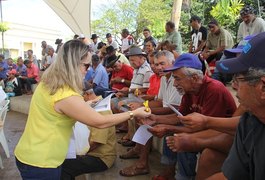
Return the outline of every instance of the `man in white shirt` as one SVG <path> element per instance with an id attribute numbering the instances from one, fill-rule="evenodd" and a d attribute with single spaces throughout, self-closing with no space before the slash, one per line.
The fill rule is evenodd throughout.
<path id="1" fill-rule="evenodd" d="M 241 19 L 244 21 L 239 25 L 237 36 L 237 40 L 238 42 L 244 39 L 246 36 L 251 35 L 255 35 L 265 31 L 265 22 L 262 18 L 258 17 L 255 16 L 254 12 L 254 8 L 250 6 L 245 6 L 240 12 Z"/>
<path id="2" fill-rule="evenodd" d="M 107 33 L 106 36 L 107 42 L 109 46 L 113 46 L 115 50 L 118 50 L 119 52 L 119 46 L 117 42 L 113 40 L 112 35 L 109 33 Z"/>
<path id="3" fill-rule="evenodd" d="M 92 42 L 90 45 L 91 50 L 95 53 L 99 50 L 97 48 L 98 46 L 98 39 L 99 35 L 98 37 L 97 34 L 92 34 L 91 38 Z"/>
<path id="4" fill-rule="evenodd" d="M 47 68 L 56 60 L 57 54 L 55 52 L 53 47 L 49 47 L 48 50 L 47 63 L 45 67 Z"/>

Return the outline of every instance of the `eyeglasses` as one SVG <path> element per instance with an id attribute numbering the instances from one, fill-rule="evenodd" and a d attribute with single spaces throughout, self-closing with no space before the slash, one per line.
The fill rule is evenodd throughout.
<path id="1" fill-rule="evenodd" d="M 254 80 L 258 80 L 262 77 L 258 76 L 250 76 L 238 77 L 238 75 L 234 75 L 232 81 L 234 84 L 238 85 L 239 82 L 245 82 Z"/>
<path id="2" fill-rule="evenodd" d="M 216 26 L 213 26 L 209 25 L 208 28 L 211 29 L 215 27 Z"/>

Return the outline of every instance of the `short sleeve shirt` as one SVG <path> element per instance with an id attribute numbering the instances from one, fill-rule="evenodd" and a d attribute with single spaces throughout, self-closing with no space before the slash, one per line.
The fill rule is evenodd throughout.
<path id="1" fill-rule="evenodd" d="M 237 38 L 238 42 L 244 39 L 246 36 L 251 35 L 258 34 L 262 32 L 265 32 L 265 22 L 262 18 L 256 17 L 254 21 L 249 23 L 250 24 L 245 24 L 247 23 L 243 22 L 239 25 Z"/>
<path id="2" fill-rule="evenodd" d="M 231 148 L 228 156 L 223 165 L 222 170 L 225 176 L 229 179 L 234 180 L 232 179 L 239 180 L 263 180 L 265 176 L 265 169 L 264 171 L 265 164 L 265 160 L 264 156 L 265 148 L 264 141 L 265 143 L 265 126 L 257 117 L 252 114 L 247 112 L 241 117 L 240 122 L 237 129 L 233 144 Z"/>
<path id="3" fill-rule="evenodd" d="M 159 90 L 158 99 L 161 99 L 163 102 L 163 107 L 167 107 L 166 103 L 167 104 L 171 104 L 179 106 L 180 105 L 182 96 L 181 96 L 177 90 L 173 85 L 174 85 L 174 79 L 171 75 L 170 77 L 167 81 L 167 79 L 164 75 L 161 79 L 160 89 Z"/>
<path id="4" fill-rule="evenodd" d="M 112 76 L 111 79 L 113 79 L 117 77 L 119 77 L 126 80 L 131 81 L 133 76 L 133 68 L 125 64 L 123 64 L 121 70 L 117 72 L 115 71 L 112 72 Z M 123 83 L 114 83 L 112 86 L 112 88 L 117 89 L 123 89 L 121 88 L 125 87 L 127 86 Z"/>
<path id="5" fill-rule="evenodd" d="M 204 27 L 202 26 L 198 29 L 200 30 L 195 30 L 194 28 L 191 32 L 192 48 L 193 51 L 197 49 L 200 45 L 202 41 L 206 41 L 207 37 L 207 29 Z"/>
<path id="6" fill-rule="evenodd" d="M 163 39 L 163 41 L 166 41 L 167 40 L 172 44 L 176 45 L 176 49 L 175 49 L 180 55 L 182 52 L 182 39 L 180 33 L 176 31 L 172 31 L 174 32 L 166 33 L 166 34 Z"/>
<path id="7" fill-rule="evenodd" d="M 222 83 L 218 81 L 205 76 L 203 80 L 203 83 L 199 91 L 196 95 L 192 94 L 187 94 L 183 95 L 181 104 L 179 110 L 184 116 L 193 112 L 197 112 L 202 114 L 204 115 L 216 117 L 231 117 L 234 112 L 236 109 L 236 103 L 235 105 L 234 99 L 231 94 L 227 89 Z"/>
<path id="8" fill-rule="evenodd" d="M 142 88 L 149 88 L 150 83 L 149 80 L 150 77 L 153 73 L 150 66 L 146 60 L 139 69 L 134 69 L 133 76 L 131 83 L 130 89 L 131 87 L 131 89 Z"/>
<path id="9" fill-rule="evenodd" d="M 220 33 L 217 35 L 213 33 L 209 32 L 207 39 L 207 41 L 206 45 L 209 49 L 214 50 L 222 46 L 225 46 L 225 50 L 226 49 L 232 48 L 234 44 L 232 36 L 228 31 L 222 28 L 220 28 Z"/>
<path id="10" fill-rule="evenodd" d="M 104 88 L 108 88 L 109 84 L 108 83 L 108 75 L 106 71 L 106 70 L 102 64 L 99 64 L 93 72 L 92 70 L 92 75 L 93 83 L 100 87 Z"/>
<path id="11" fill-rule="evenodd" d="M 149 88 L 146 93 L 148 95 L 156 95 L 154 96 L 158 95 L 159 90 L 160 86 L 160 82 L 161 76 L 157 75 L 158 74 L 154 74 L 150 77 L 149 82 L 150 80 L 150 84 Z"/>

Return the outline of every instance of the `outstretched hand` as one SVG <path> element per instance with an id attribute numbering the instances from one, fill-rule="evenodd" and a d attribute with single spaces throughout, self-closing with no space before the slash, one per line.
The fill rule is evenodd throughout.
<path id="1" fill-rule="evenodd" d="M 169 130 L 169 129 L 171 125 L 161 124 L 159 124 L 152 127 L 153 128 L 148 128 L 148 131 L 152 133 L 153 135 L 158 137 L 161 138 L 167 134 L 170 133 Z"/>
<path id="2" fill-rule="evenodd" d="M 193 132 L 207 129 L 207 117 L 201 114 L 197 113 L 192 113 L 186 116 L 180 116 L 178 117 L 180 121 L 184 126 L 188 128 L 192 131 L 193 131 Z"/>

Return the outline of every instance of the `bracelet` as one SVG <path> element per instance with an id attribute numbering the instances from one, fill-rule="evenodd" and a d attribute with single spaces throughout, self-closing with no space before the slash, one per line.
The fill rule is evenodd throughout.
<path id="1" fill-rule="evenodd" d="M 134 113 L 132 111 L 128 111 L 128 112 L 130 116 L 129 120 L 133 120 L 134 118 Z"/>

